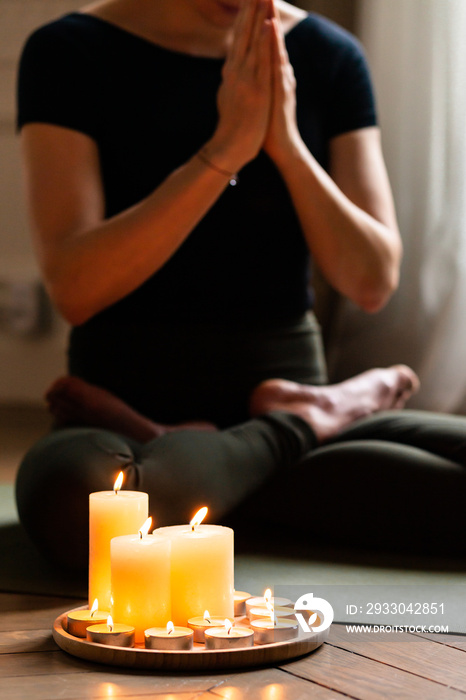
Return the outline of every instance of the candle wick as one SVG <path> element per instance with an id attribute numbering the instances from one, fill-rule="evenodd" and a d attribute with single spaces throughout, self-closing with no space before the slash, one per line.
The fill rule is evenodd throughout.
<path id="1" fill-rule="evenodd" d="M 141 540 L 143 536 L 142 531 L 139 531 L 139 534 Z"/>
<path id="2" fill-rule="evenodd" d="M 190 527 L 192 528 L 192 532 L 196 531 L 195 530 L 195 525 L 194 524 Z"/>
<path id="3" fill-rule="evenodd" d="M 173 630 L 171 627 L 168 631 L 168 635 L 170 635 L 173 631 Z"/>

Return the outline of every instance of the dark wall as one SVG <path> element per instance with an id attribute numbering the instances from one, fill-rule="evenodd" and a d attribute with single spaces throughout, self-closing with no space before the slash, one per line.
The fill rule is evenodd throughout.
<path id="1" fill-rule="evenodd" d="M 317 12 L 333 20 L 351 31 L 354 31 L 357 5 L 357 0 L 292 0 L 293 4 L 306 10 Z"/>

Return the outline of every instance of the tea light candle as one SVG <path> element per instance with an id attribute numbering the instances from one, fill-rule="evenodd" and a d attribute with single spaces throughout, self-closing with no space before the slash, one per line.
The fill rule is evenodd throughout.
<path id="1" fill-rule="evenodd" d="M 110 542 L 113 537 L 128 535 L 135 533 L 148 516 L 148 494 L 135 491 L 120 491 L 124 473 L 120 472 L 112 491 L 106 491 L 91 493 L 89 499 L 89 606 L 96 597 L 102 610 L 111 611 L 111 581 Z"/>
<path id="2" fill-rule="evenodd" d="M 249 618 L 249 612 L 251 608 L 261 607 L 265 609 L 267 608 L 267 601 L 273 606 L 293 607 L 292 601 L 286 598 L 272 597 L 271 589 L 266 589 L 263 597 L 252 597 L 247 600 L 245 604 L 246 606 L 246 614 Z"/>
<path id="3" fill-rule="evenodd" d="M 218 627 L 205 630 L 205 649 L 230 649 L 246 647 L 251 647 L 254 643 L 254 633 L 252 629 L 244 626 L 232 626 L 230 621 L 226 618 L 224 627 Z"/>
<path id="4" fill-rule="evenodd" d="M 144 643 L 144 632 L 147 628 L 162 626 L 170 616 L 170 539 L 147 533 L 151 526 L 151 518 L 148 518 L 137 534 L 113 538 L 111 542 L 111 576 L 113 603 L 112 614 L 115 620 L 133 626 L 137 643 Z"/>
<path id="5" fill-rule="evenodd" d="M 270 605 L 270 607 L 257 607 L 249 609 L 248 621 L 269 617 L 280 619 L 285 619 L 296 620 L 294 609 L 289 607 L 279 606 L 274 606 Z"/>
<path id="6" fill-rule="evenodd" d="M 108 611 L 102 611 L 98 610 L 98 602 L 96 598 L 91 609 L 70 611 L 67 616 L 67 629 L 68 633 L 76 637 L 82 638 L 86 638 L 86 630 L 88 626 L 106 622 L 108 615 Z"/>
<path id="7" fill-rule="evenodd" d="M 148 628 L 144 633 L 145 641 L 145 648 L 151 649 L 168 650 L 191 650 L 193 646 L 193 630 L 188 628 L 179 626 L 175 627 L 170 620 L 165 628 L 159 627 Z"/>
<path id="8" fill-rule="evenodd" d="M 234 590 L 234 613 L 235 617 L 238 616 L 242 616 L 246 615 L 246 607 L 245 602 L 252 596 L 248 593 L 243 591 L 238 591 Z"/>
<path id="9" fill-rule="evenodd" d="M 203 617 L 193 617 L 188 620 L 188 627 L 192 629 L 194 633 L 194 642 L 199 643 L 205 643 L 205 630 L 223 626 L 226 618 L 215 616 L 217 617 L 210 616 L 209 611 L 206 610 Z M 233 623 L 234 619 L 231 619 L 231 623 Z"/>
<path id="10" fill-rule="evenodd" d="M 171 618 L 176 625 L 186 625 L 190 618 L 202 615 L 205 609 L 210 610 L 213 615 L 228 618 L 234 618 L 233 585 L 234 576 L 233 557 L 233 529 L 221 526 L 199 524 L 207 511 L 206 507 L 196 514 L 189 525 L 163 527 L 155 530 L 155 534 L 165 536 L 171 540 L 171 595 L 172 607 Z"/>
<path id="11" fill-rule="evenodd" d="M 257 644 L 267 644 L 285 641 L 297 637 L 299 630 L 298 622 L 290 620 L 278 620 L 274 621 L 269 618 L 255 619 L 250 623 L 254 636 L 254 642 Z"/>
<path id="12" fill-rule="evenodd" d="M 123 624 L 114 624 L 111 616 L 108 616 L 107 623 L 94 625 L 88 627 L 86 636 L 88 641 L 100 644 L 124 647 L 134 647 L 135 633 L 134 627 Z"/>

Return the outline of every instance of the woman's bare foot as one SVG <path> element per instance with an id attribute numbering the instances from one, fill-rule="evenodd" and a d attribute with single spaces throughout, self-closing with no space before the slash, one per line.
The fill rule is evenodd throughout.
<path id="1" fill-rule="evenodd" d="M 209 422 L 195 421 L 172 426 L 155 423 L 133 409 L 121 399 L 104 389 L 89 383 L 75 376 L 65 376 L 55 381 L 45 395 L 49 410 L 54 417 L 57 425 L 61 427 L 79 425 L 98 427 L 114 431 L 143 442 L 147 442 L 166 433 L 189 429 L 205 431 L 213 431 L 218 428 Z"/>
<path id="2" fill-rule="evenodd" d="M 406 402 L 419 388 L 418 376 L 406 365 L 396 365 L 385 369 L 372 369 L 338 384 L 327 386 L 312 386 L 279 379 L 273 379 L 262 382 L 252 393 L 250 401 L 250 412 L 253 417 L 275 410 L 287 411 L 298 415 L 311 425 L 320 443 L 335 435 L 343 428 L 360 418 L 385 410 L 403 408 Z"/>

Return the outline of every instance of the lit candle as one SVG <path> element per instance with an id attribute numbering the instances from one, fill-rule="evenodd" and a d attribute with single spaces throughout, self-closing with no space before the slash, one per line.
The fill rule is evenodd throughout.
<path id="1" fill-rule="evenodd" d="M 251 608 L 261 607 L 266 609 L 268 601 L 272 606 L 294 607 L 292 601 L 286 598 L 282 598 L 272 597 L 272 592 L 270 588 L 267 588 L 263 597 L 252 597 L 247 600 L 245 604 L 246 606 L 246 614 L 249 618 L 249 612 Z"/>
<path id="2" fill-rule="evenodd" d="M 238 616 L 242 616 L 246 615 L 246 607 L 245 602 L 252 596 L 248 593 L 243 591 L 238 591 L 234 590 L 234 613 L 235 617 Z"/>
<path id="3" fill-rule="evenodd" d="M 115 620 L 135 627 L 136 633 L 136 643 L 144 643 L 144 630 L 150 627 L 161 627 L 170 616 L 171 612 L 170 599 L 170 539 L 154 534 L 147 534 L 153 520 L 149 517 L 137 535 L 130 535 L 113 538 L 111 542 L 111 574 L 113 605 L 112 603 L 112 614 Z"/>
<path id="4" fill-rule="evenodd" d="M 233 530 L 226 527 L 200 524 L 208 508 L 202 508 L 188 525 L 164 527 L 157 529 L 154 533 L 168 537 L 172 542 L 171 559 L 171 581 L 172 619 L 176 625 L 186 625 L 190 618 L 202 615 L 205 609 L 210 610 L 213 615 L 228 618 L 234 618 L 233 583 Z"/>
<path id="5" fill-rule="evenodd" d="M 94 625 L 87 628 L 87 641 L 107 645 L 126 647 L 134 647 L 135 633 L 134 627 L 123 624 L 115 624 L 111 616 L 108 616 L 107 623 Z"/>
<path id="6" fill-rule="evenodd" d="M 268 611 L 272 613 L 272 617 L 280 619 L 287 619 L 296 620 L 294 609 L 292 608 L 281 606 L 274 606 L 270 605 L 265 608 L 261 607 L 250 608 L 248 617 L 249 621 L 263 618 L 267 616 Z"/>
<path id="7" fill-rule="evenodd" d="M 287 620 L 272 620 L 269 618 L 255 619 L 250 623 L 252 631 L 254 632 L 254 642 L 257 644 L 268 644 L 276 642 L 281 642 L 298 636 L 299 626 L 297 621 Z"/>
<path id="8" fill-rule="evenodd" d="M 111 589 L 110 542 L 113 537 L 135 533 L 148 516 L 148 494 L 134 491 L 120 491 L 124 474 L 121 471 L 112 491 L 97 492 L 90 494 L 89 503 L 89 606 L 96 597 L 99 601 L 100 607 L 104 610 L 110 611 L 111 606 L 110 595 Z"/>
<path id="9" fill-rule="evenodd" d="M 193 630 L 185 627 L 177 626 L 175 627 L 170 620 L 165 628 L 159 627 L 148 628 L 144 633 L 145 641 L 145 648 L 151 649 L 168 650 L 190 650 L 193 646 Z"/>
<path id="10" fill-rule="evenodd" d="M 212 628 L 205 631 L 205 649 L 229 649 L 245 647 L 249 647 L 254 645 L 254 633 L 252 629 L 244 626 L 237 626 L 233 627 L 229 619 L 226 619 L 223 627 Z"/>
<path id="11" fill-rule="evenodd" d="M 108 616 L 108 611 L 102 611 L 98 610 L 98 600 L 95 599 L 91 609 L 79 610 L 72 611 L 67 614 L 67 632 L 75 637 L 86 638 L 86 630 L 88 626 L 105 622 Z"/>
<path id="12" fill-rule="evenodd" d="M 189 619 L 187 624 L 194 632 L 194 642 L 199 643 L 205 643 L 205 630 L 221 626 L 224 624 L 225 618 L 217 616 L 215 617 L 210 615 L 208 610 L 206 610 L 203 617 L 194 617 Z M 232 618 L 231 623 L 235 622 Z"/>

